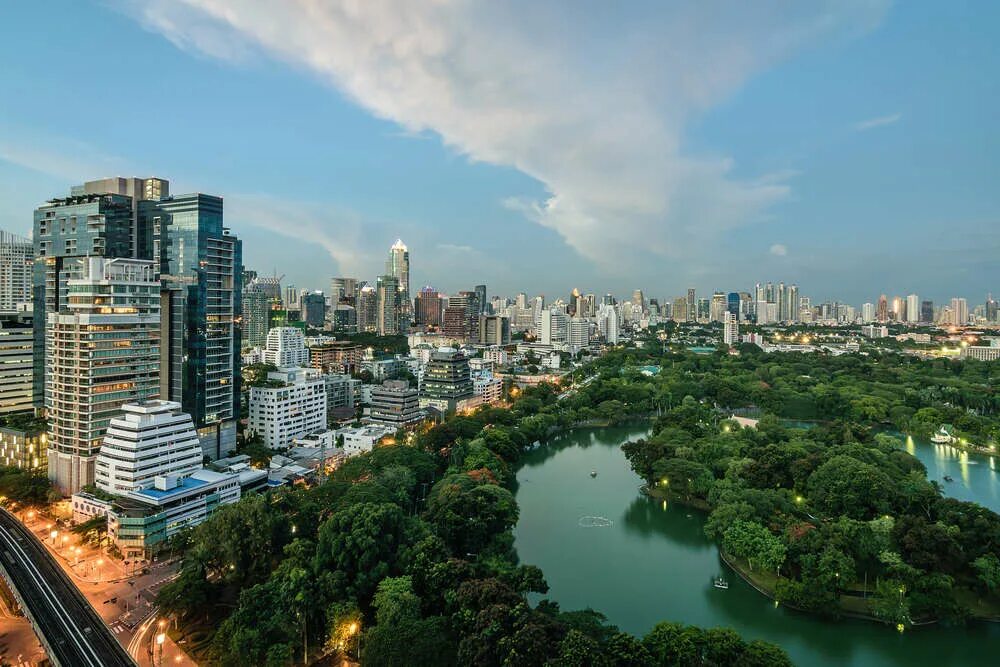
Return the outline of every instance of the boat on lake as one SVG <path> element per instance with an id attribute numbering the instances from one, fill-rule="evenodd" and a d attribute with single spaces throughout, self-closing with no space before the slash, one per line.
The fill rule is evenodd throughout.
<path id="1" fill-rule="evenodd" d="M 944 475 L 943 477 L 944 481 L 949 482 L 953 482 L 954 480 L 952 476 L 948 475 Z"/>
<path id="2" fill-rule="evenodd" d="M 591 477 L 594 478 L 597 476 L 597 472 L 596 470 L 592 470 L 590 474 Z"/>
<path id="3" fill-rule="evenodd" d="M 728 581 L 721 576 L 713 579 L 713 586 L 718 589 L 727 590 L 729 587 Z"/>
<path id="4" fill-rule="evenodd" d="M 951 444 L 957 441 L 957 439 L 952 433 L 952 427 L 949 425 L 942 425 L 930 438 L 931 442 L 935 444 Z"/>

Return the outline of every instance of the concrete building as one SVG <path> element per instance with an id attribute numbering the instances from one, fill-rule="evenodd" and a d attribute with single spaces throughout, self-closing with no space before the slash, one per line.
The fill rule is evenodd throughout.
<path id="1" fill-rule="evenodd" d="M 420 391 L 420 407 L 432 407 L 444 413 L 455 410 L 460 402 L 474 395 L 473 386 L 468 361 L 462 353 L 450 348 L 443 348 L 433 354 L 425 368 L 423 380 Z"/>
<path id="2" fill-rule="evenodd" d="M 159 400 L 121 405 L 122 415 L 111 420 L 96 461 L 96 486 L 105 492 L 117 495 L 154 487 L 155 478 L 163 476 L 183 478 L 201 470 L 203 455 L 199 438 L 190 415 L 182 412 L 180 403 Z"/>
<path id="3" fill-rule="evenodd" d="M 495 315 L 480 315 L 478 318 L 478 342 L 482 345 L 509 345 L 511 338 L 510 323 L 507 317 Z"/>
<path id="4" fill-rule="evenodd" d="M 243 332 L 242 345 L 248 348 L 265 346 L 268 330 L 268 312 L 270 308 L 270 304 L 264 291 L 255 281 L 244 287 L 242 298 L 243 310 Z"/>
<path id="5" fill-rule="evenodd" d="M 327 404 L 327 420 L 344 419 L 354 416 L 360 403 L 362 383 L 360 379 L 355 379 L 346 374 L 325 374 L 324 378 Z"/>
<path id="6" fill-rule="evenodd" d="M 303 315 L 303 319 L 309 327 L 318 328 L 324 327 L 326 322 L 326 297 L 321 291 L 314 291 L 304 295 L 300 298 Z"/>
<path id="7" fill-rule="evenodd" d="M 0 313 L 14 312 L 24 310 L 31 306 L 32 277 L 34 262 L 34 250 L 32 240 L 0 230 Z"/>
<path id="8" fill-rule="evenodd" d="M 310 353 L 305 344 L 305 339 L 301 330 L 295 327 L 277 327 L 271 329 L 267 335 L 266 346 L 262 353 L 264 363 L 272 364 L 279 368 L 294 367 L 307 367 L 310 363 Z"/>
<path id="9" fill-rule="evenodd" d="M 32 471 L 47 472 L 47 437 L 45 423 L 26 416 L 22 423 L 0 427 L 0 466 L 11 467 Z"/>
<path id="10" fill-rule="evenodd" d="M 363 354 L 363 348 L 359 345 L 350 341 L 332 341 L 309 346 L 309 365 L 325 373 L 345 372 L 350 373 L 355 372 L 361 365 Z"/>
<path id="11" fill-rule="evenodd" d="M 418 390 L 411 387 L 406 380 L 388 380 L 373 388 L 371 394 L 370 421 L 398 428 L 412 425 L 420 422 L 424 417 L 424 411 L 420 408 Z"/>
<path id="12" fill-rule="evenodd" d="M 22 412 L 30 412 L 33 408 L 33 383 L 34 361 L 33 324 L 32 313 L 0 313 L 0 415 Z"/>
<path id="13" fill-rule="evenodd" d="M 573 349 L 577 350 L 585 348 L 590 344 L 591 322 L 584 319 L 574 318 L 569 321 L 567 329 L 567 342 Z"/>
<path id="14" fill-rule="evenodd" d="M 957 326 L 966 326 L 969 322 L 969 314 L 967 302 L 966 298 L 960 298 L 956 297 L 951 299 L 951 315 L 950 324 Z"/>
<path id="15" fill-rule="evenodd" d="M 379 306 L 378 295 L 375 288 L 370 285 L 365 285 L 359 289 L 357 312 L 357 326 L 359 332 L 373 333 L 377 331 L 379 318 L 378 317 Z"/>
<path id="16" fill-rule="evenodd" d="M 620 323 L 618 313 L 614 305 L 602 305 L 598 311 L 597 318 L 599 331 L 606 343 L 613 345 L 618 344 L 620 332 L 619 334 Z"/>
<path id="17" fill-rule="evenodd" d="M 415 299 L 415 324 L 425 327 L 440 327 L 442 324 L 442 320 L 444 305 L 444 300 L 440 294 L 434 288 L 427 286 L 420 290 Z"/>
<path id="18" fill-rule="evenodd" d="M 395 279 L 395 286 L 397 290 L 397 296 L 395 301 L 397 310 L 397 324 L 392 333 L 405 332 L 413 320 L 412 305 L 410 298 L 410 261 L 408 249 L 400 238 L 390 248 L 386 264 L 386 275 Z"/>
<path id="19" fill-rule="evenodd" d="M 391 275 L 383 275 L 378 278 L 377 289 L 376 333 L 382 336 L 397 335 L 406 330 L 403 324 L 400 297 L 399 279 Z"/>
<path id="20" fill-rule="evenodd" d="M 160 287 L 152 261 L 90 257 L 77 266 L 79 270 L 65 280 L 67 296 L 59 311 L 47 314 L 45 400 L 49 420 L 48 451 L 49 477 L 60 491 L 68 495 L 94 482 L 94 464 L 107 427 L 126 402 L 159 398 L 160 328 Z"/>
<path id="21" fill-rule="evenodd" d="M 961 355 L 964 358 L 968 358 L 977 359 L 981 361 L 993 361 L 1000 360 L 1000 339 L 996 338 L 990 338 L 988 346 L 969 346 L 962 348 Z"/>
<path id="22" fill-rule="evenodd" d="M 731 346 L 739 342 L 739 336 L 738 317 L 730 312 L 724 312 L 723 335 L 723 341 L 725 345 Z"/>
<path id="23" fill-rule="evenodd" d="M 483 374 L 473 379 L 473 394 L 481 399 L 482 404 L 496 405 L 502 402 L 503 392 L 503 381 L 490 373 L 488 374 Z"/>
<path id="24" fill-rule="evenodd" d="M 314 431 L 325 429 L 327 425 L 327 407 L 324 377 L 315 369 L 297 368 L 281 368 L 268 374 L 268 379 L 274 381 L 279 386 L 252 387 L 250 391 L 248 433 L 260 436 L 264 444 L 272 449 L 290 446 L 293 440 Z"/>
<path id="25" fill-rule="evenodd" d="M 488 348 L 483 351 L 483 358 L 491 362 L 495 367 L 500 366 L 506 366 L 508 362 L 508 356 L 506 350 L 498 346 L 494 346 Z"/>

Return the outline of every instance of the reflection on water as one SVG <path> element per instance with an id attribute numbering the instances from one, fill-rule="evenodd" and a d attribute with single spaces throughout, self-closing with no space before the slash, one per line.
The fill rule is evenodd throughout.
<path id="1" fill-rule="evenodd" d="M 975 624 L 965 628 L 924 628 L 901 635 L 874 623 L 849 620 L 829 622 L 773 605 L 720 562 L 717 549 L 703 534 L 704 515 L 679 505 L 645 497 L 639 493 L 640 479 L 631 471 L 618 445 L 626 440 L 644 435 L 644 428 L 581 429 L 527 454 L 518 472 L 520 517 L 514 533 L 521 562 L 541 567 L 550 586 L 549 597 L 566 609 L 595 608 L 624 630 L 641 635 L 661 619 L 706 626 L 730 626 L 749 638 L 765 639 L 781 645 L 798 665 L 830 665 L 910 667 L 923 664 L 944 667 L 995 664 L 993 646 L 1000 645 L 1000 625 Z M 967 457 L 968 480 L 959 478 L 959 453 L 939 452 L 919 439 L 906 445 L 927 467 L 932 480 L 950 473 L 957 481 L 944 486 L 950 494 L 1000 504 L 989 488 L 996 486 L 996 465 L 975 465 L 979 457 Z M 606 527 L 580 527 L 581 516 L 606 517 L 614 522 Z M 711 580 L 723 572 L 731 584 L 727 591 L 712 588 Z"/>
<path id="2" fill-rule="evenodd" d="M 998 473 L 996 457 L 969 452 L 946 444 L 936 444 L 925 439 L 906 436 L 906 450 L 920 460 L 927 469 L 928 478 L 941 484 L 944 494 L 962 500 L 976 502 L 995 511 L 1000 513 L 1000 477 Z M 953 481 L 948 481 L 945 477 L 950 477 Z"/>

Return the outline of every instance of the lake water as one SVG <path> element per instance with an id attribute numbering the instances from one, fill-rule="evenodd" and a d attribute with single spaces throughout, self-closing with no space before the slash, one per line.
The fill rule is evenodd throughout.
<path id="1" fill-rule="evenodd" d="M 648 432 L 644 426 L 578 429 L 527 454 L 517 474 L 520 518 L 515 530 L 517 550 L 523 563 L 541 567 L 551 588 L 547 596 L 567 610 L 591 607 L 605 614 L 610 622 L 641 637 L 660 619 L 704 626 L 731 626 L 748 638 L 766 639 L 783 647 L 798 665 L 923 666 L 994 665 L 1000 640 L 1000 624 L 973 624 L 964 628 L 921 628 L 901 634 L 880 624 L 856 620 L 827 621 L 778 607 L 721 564 L 717 549 L 702 533 L 704 515 L 688 508 L 647 498 L 638 492 L 642 481 L 629 467 L 619 444 Z M 956 482 L 942 484 L 947 492 L 964 499 L 975 499 L 996 509 L 998 475 L 984 457 L 973 462 L 915 441 L 911 446 L 935 480 L 948 473 Z M 713 588 L 710 579 L 724 572 L 731 585 L 726 591 Z"/>

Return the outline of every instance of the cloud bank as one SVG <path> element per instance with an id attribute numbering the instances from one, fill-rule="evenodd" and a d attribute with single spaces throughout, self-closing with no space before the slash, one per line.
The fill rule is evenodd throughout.
<path id="1" fill-rule="evenodd" d="M 770 206 L 788 196 L 789 186 L 778 174 L 736 178 L 730 157 L 693 154 L 684 147 L 684 130 L 691 121 L 736 93 L 751 77 L 809 45 L 870 30 L 882 20 L 887 2 L 854 0 L 818 2 L 720 2 L 635 4 L 626 13 L 612 4 L 513 0 L 509 2 L 354 0 L 155 0 L 125 5 L 126 11 L 180 48 L 228 61 L 242 61 L 260 52 L 310 72 L 375 115 L 394 122 L 410 133 L 434 132 L 448 146 L 475 161 L 513 167 L 538 180 L 549 193 L 541 202 L 513 195 L 504 203 L 557 233 L 581 255 L 611 268 L 639 255 L 689 259 L 693 245 L 720 232 L 761 219 Z"/>

